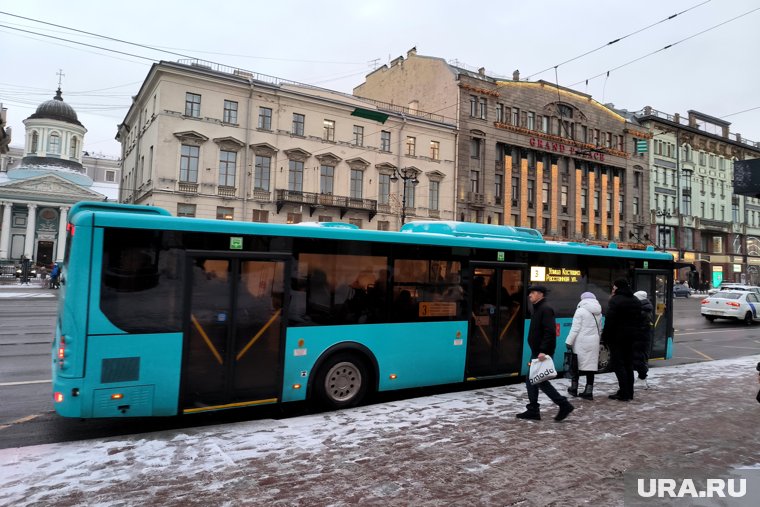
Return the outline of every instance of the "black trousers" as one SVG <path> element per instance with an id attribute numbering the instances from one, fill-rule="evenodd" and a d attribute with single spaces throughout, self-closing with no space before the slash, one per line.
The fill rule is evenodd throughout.
<path id="1" fill-rule="evenodd" d="M 633 355 L 633 348 L 632 344 L 622 344 L 611 347 L 611 356 L 612 368 L 617 378 L 619 386 L 619 396 L 624 399 L 632 400 L 634 393 L 634 378 Z"/>

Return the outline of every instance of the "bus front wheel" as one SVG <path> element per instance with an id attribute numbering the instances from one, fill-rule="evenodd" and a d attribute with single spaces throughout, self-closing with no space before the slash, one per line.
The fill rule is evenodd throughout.
<path id="1" fill-rule="evenodd" d="M 315 393 L 321 405 L 334 409 L 357 406 L 362 400 L 367 392 L 369 378 L 369 371 L 364 361 L 354 354 L 348 353 L 338 353 L 330 358 L 320 369 L 315 384 Z"/>

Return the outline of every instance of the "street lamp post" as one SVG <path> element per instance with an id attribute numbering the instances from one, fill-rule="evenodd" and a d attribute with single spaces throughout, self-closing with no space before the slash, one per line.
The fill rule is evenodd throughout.
<path id="1" fill-rule="evenodd" d="M 657 217 L 662 217 L 663 221 L 661 226 L 659 226 L 659 235 L 663 251 L 665 250 L 667 231 L 666 220 L 673 216 L 669 210 L 665 209 L 661 209 L 657 208 L 655 213 Z"/>
<path id="2" fill-rule="evenodd" d="M 404 168 L 402 169 L 394 169 L 394 171 L 390 178 L 391 181 L 395 183 L 400 179 L 402 180 L 402 198 L 401 221 L 401 226 L 404 225 L 406 217 L 406 207 L 407 181 L 410 181 L 414 186 L 418 185 L 419 181 L 415 170 L 410 168 Z"/>

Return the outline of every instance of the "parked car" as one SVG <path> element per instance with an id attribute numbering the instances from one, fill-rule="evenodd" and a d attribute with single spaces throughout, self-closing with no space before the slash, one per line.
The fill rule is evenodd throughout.
<path id="1" fill-rule="evenodd" d="M 708 295 L 712 295 L 720 291 L 725 290 L 745 290 L 755 292 L 756 294 L 760 294 L 760 287 L 751 285 L 732 283 L 722 283 L 719 288 L 712 288 L 707 291 Z"/>
<path id="2" fill-rule="evenodd" d="M 673 288 L 673 298 L 680 297 L 684 297 L 688 298 L 691 294 L 691 289 L 687 285 L 683 284 L 675 284 Z"/>
<path id="3" fill-rule="evenodd" d="M 755 322 L 760 322 L 760 315 L 757 313 L 760 308 L 760 295 L 752 291 L 738 290 L 729 289 L 727 290 L 722 290 L 702 300 L 701 305 L 701 315 L 711 322 L 718 318 L 739 320 L 744 322 L 749 325 Z"/>

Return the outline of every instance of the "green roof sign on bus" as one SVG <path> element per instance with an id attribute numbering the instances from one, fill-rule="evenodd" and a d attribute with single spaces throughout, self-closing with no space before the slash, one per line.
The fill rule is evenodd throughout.
<path id="1" fill-rule="evenodd" d="M 230 249 L 233 250 L 242 250 L 243 248 L 243 238 L 241 237 L 230 237 Z"/>

